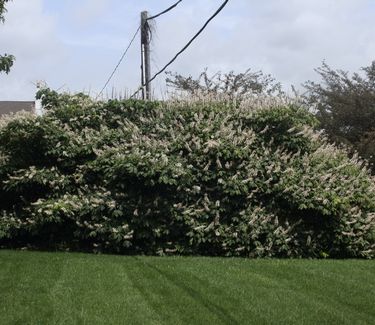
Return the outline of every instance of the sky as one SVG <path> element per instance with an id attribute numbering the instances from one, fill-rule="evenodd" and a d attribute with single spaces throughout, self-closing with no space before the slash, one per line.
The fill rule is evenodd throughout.
<path id="1" fill-rule="evenodd" d="M 314 69 L 320 66 L 323 60 L 333 68 L 354 72 L 375 60 L 375 0 L 230 0 L 228 4 L 197 40 L 177 60 L 168 70 L 185 75 L 198 76 L 206 67 L 210 73 L 235 71 L 242 72 L 249 68 L 271 75 L 287 89 L 292 85 L 302 90 L 301 84 L 308 80 L 320 80 Z M 0 54 L 9 53 L 16 56 L 16 61 L 9 75 L 0 74 L 0 100 L 34 100 L 37 82 L 45 82 L 50 88 L 61 91 L 84 92 L 96 96 L 108 78 L 139 25 L 141 11 L 147 10 L 151 16 L 174 4 L 175 0 L 14 0 L 7 5 L 6 22 L 0 26 Z M 221 4 L 224 0 L 183 0 L 175 9 L 155 20 L 151 51 L 152 73 L 156 72 L 176 54 Z M 140 85 L 140 41 L 138 36 L 104 93 L 110 97 L 113 90 L 119 94 L 131 93 Z M 165 75 L 161 75 L 153 85 L 155 94 L 165 93 Z"/>

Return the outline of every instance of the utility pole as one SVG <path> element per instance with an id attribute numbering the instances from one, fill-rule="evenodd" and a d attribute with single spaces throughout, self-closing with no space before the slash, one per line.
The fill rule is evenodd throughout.
<path id="1" fill-rule="evenodd" d="M 141 70 L 142 76 L 141 74 L 142 88 L 142 98 L 145 100 L 151 100 L 151 86 L 150 81 L 151 77 L 150 56 L 150 31 L 147 19 L 148 17 L 148 12 L 144 10 L 141 14 Z"/>

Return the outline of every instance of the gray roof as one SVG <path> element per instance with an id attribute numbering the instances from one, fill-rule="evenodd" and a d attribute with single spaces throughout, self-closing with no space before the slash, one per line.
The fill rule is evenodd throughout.
<path id="1" fill-rule="evenodd" d="M 26 111 L 35 113 L 35 102 L 33 101 L 0 101 L 0 116 L 6 114 L 13 113 L 21 111 Z"/>

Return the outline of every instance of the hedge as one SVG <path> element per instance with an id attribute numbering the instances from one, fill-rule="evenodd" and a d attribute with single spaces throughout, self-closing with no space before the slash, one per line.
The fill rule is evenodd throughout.
<path id="1" fill-rule="evenodd" d="M 147 102 L 135 100 L 96 102 L 81 94 L 71 96 L 44 90 L 40 94 L 47 111 L 43 116 L 23 115 L 4 118 L 0 126 L 0 247 L 29 247 L 41 249 L 64 249 L 127 254 L 172 254 L 259 257 L 294 257 L 373 258 L 375 254 L 375 183 L 364 161 L 327 142 L 323 135 L 313 130 L 317 123 L 313 115 L 299 105 L 274 100 L 269 102 L 253 101 L 237 105 L 223 101 L 193 101 Z"/>

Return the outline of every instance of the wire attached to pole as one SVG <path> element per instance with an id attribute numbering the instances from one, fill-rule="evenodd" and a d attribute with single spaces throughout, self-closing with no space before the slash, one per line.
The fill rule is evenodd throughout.
<path id="1" fill-rule="evenodd" d="M 149 20 L 157 18 L 162 15 L 168 12 L 173 9 L 181 2 L 183 1 L 181 0 L 178 1 L 173 5 L 161 12 L 153 16 L 147 18 L 149 19 L 146 20 Z"/>
<path id="2" fill-rule="evenodd" d="M 96 98 L 96 100 L 100 97 L 107 86 L 117 70 L 125 57 L 128 51 L 135 39 L 140 30 L 141 27 L 139 26 L 129 44 L 122 55 L 118 63 L 111 74 L 108 79 L 99 93 Z"/>

